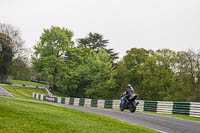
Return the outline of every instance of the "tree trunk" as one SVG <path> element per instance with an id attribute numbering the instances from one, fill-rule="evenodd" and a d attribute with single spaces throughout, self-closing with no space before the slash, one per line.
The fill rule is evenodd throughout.
<path id="1" fill-rule="evenodd" d="M 8 73 L 7 75 L 3 74 L 0 75 L 0 80 L 5 81 L 7 81 L 8 77 Z"/>

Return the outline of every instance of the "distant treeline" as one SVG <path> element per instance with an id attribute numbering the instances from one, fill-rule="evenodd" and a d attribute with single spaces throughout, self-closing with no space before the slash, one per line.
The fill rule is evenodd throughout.
<path id="1" fill-rule="evenodd" d="M 155 50 L 157 51 L 142 49 L 144 48 L 133 48 L 127 52 L 126 56 L 122 60 L 117 63 L 117 69 L 116 67 L 117 75 L 117 88 L 119 93 L 123 91 L 126 84 L 131 83 L 139 94 L 141 99 L 150 100 L 154 100 L 177 101 L 200 101 L 200 52 L 196 53 L 192 50 L 177 52 L 167 49 Z M 121 94 L 116 94 L 118 96 Z"/>

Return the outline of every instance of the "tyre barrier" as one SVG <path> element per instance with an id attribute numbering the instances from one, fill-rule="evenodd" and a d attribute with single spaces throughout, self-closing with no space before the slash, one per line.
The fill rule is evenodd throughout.
<path id="1" fill-rule="evenodd" d="M 97 107 L 98 100 L 96 99 L 91 99 L 91 107 Z"/>
<path id="2" fill-rule="evenodd" d="M 155 101 L 144 101 L 144 111 L 153 112 L 157 112 L 157 102 Z"/>
<path id="3" fill-rule="evenodd" d="M 174 112 L 172 112 L 173 110 L 173 102 L 159 101 L 157 103 L 157 111 L 156 109 L 157 113 L 171 114 Z"/>
<path id="4" fill-rule="evenodd" d="M 79 102 L 79 106 L 84 106 L 85 102 L 85 98 L 80 98 Z"/>
<path id="5" fill-rule="evenodd" d="M 105 100 L 98 100 L 97 105 L 98 108 L 104 108 Z"/>
<path id="6" fill-rule="evenodd" d="M 200 103 L 194 102 L 190 102 L 190 114 L 189 112 L 190 116 L 196 117 L 200 117 Z"/>
<path id="7" fill-rule="evenodd" d="M 174 102 L 173 107 L 173 114 L 178 114 L 189 115 L 190 111 L 190 103 L 188 102 Z"/>
<path id="8" fill-rule="evenodd" d="M 69 101 L 69 105 L 74 105 L 74 98 L 72 97 L 70 97 Z"/>
<path id="9" fill-rule="evenodd" d="M 64 104 L 65 104 L 65 98 L 63 96 L 61 99 L 61 103 Z"/>
<path id="10" fill-rule="evenodd" d="M 188 115 L 194 117 L 200 117 L 200 103 L 196 102 L 179 102 L 159 101 L 149 101 L 137 100 L 135 101 L 140 103 L 139 104 L 136 111 L 143 111 L 160 113 L 165 114 L 177 114 Z M 120 100 L 112 100 L 92 99 L 84 98 L 64 97 L 60 97 L 46 96 L 42 94 L 32 93 L 33 98 L 41 100 L 46 101 L 63 104 L 88 107 L 102 108 L 119 109 L 120 104 Z"/>

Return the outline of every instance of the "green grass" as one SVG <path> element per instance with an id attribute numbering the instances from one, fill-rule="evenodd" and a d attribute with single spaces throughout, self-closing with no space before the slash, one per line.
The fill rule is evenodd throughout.
<path id="1" fill-rule="evenodd" d="M 33 92 L 41 94 L 47 94 L 44 89 L 45 88 L 33 88 L 27 87 L 11 86 L 3 85 L 0 87 L 2 87 L 12 94 L 14 97 L 28 99 L 35 99 L 33 98 L 32 98 L 32 94 Z"/>
<path id="2" fill-rule="evenodd" d="M 141 113 L 150 114 L 164 116 L 169 117 L 173 117 L 182 119 L 196 121 L 200 121 L 200 118 L 198 117 L 194 117 L 186 115 L 176 114 L 166 114 L 151 112 L 139 112 Z"/>
<path id="3" fill-rule="evenodd" d="M 33 82 L 28 81 L 14 80 L 9 81 L 14 84 L 23 84 L 27 85 L 34 86 L 46 87 L 46 84 L 44 84 Z"/>
<path id="4" fill-rule="evenodd" d="M 21 101 L 17 100 L 0 98 L 0 133 L 28 133 L 36 132 L 49 133 L 152 133 L 157 132 L 150 129 L 143 127 L 134 125 L 124 122 L 108 117 L 103 116 L 85 112 L 60 107 L 44 104 L 34 103 Z"/>

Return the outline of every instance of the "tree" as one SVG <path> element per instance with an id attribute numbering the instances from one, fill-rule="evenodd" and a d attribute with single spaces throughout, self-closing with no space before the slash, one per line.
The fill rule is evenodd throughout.
<path id="1" fill-rule="evenodd" d="M 78 47 L 83 48 L 89 48 L 93 50 L 98 53 L 100 50 L 104 50 L 105 49 L 107 53 L 111 54 L 110 55 L 110 59 L 112 62 L 113 64 L 115 60 L 118 59 L 118 53 L 116 53 L 112 50 L 114 49 L 108 49 L 106 48 L 108 43 L 109 43 L 109 40 L 106 40 L 102 37 L 104 36 L 97 33 L 92 33 L 90 32 L 87 37 L 83 38 L 79 38 L 77 41 L 78 43 Z"/>
<path id="2" fill-rule="evenodd" d="M 0 23 L 0 33 L 4 34 L 9 38 L 11 39 L 12 51 L 12 52 L 14 56 L 14 58 L 21 57 L 25 51 L 26 50 L 23 45 L 24 45 L 24 40 L 21 40 L 23 39 L 19 36 L 21 36 L 20 29 L 8 24 Z"/>
<path id="3" fill-rule="evenodd" d="M 196 53 L 190 50 L 186 51 L 177 52 L 167 49 L 160 49 L 155 51 L 142 49 L 132 48 L 123 59 L 117 65 L 117 89 L 122 93 L 127 83 L 131 83 L 139 94 L 140 98 L 144 100 L 156 100 L 179 101 L 200 101 L 199 95 L 200 95 L 200 53 Z"/>
<path id="4" fill-rule="evenodd" d="M 103 50 L 100 50 L 97 52 L 89 48 L 81 47 L 74 47 L 72 39 L 72 32 L 67 29 L 63 28 L 55 27 L 50 28 L 52 29 L 46 29 L 40 38 L 40 42 L 34 47 L 35 51 L 34 55 L 32 58 L 32 62 L 34 67 L 40 74 L 44 74 L 44 78 L 46 76 L 49 82 L 57 86 L 56 90 L 61 92 L 61 93 L 71 97 L 80 97 L 101 98 L 108 98 L 113 93 L 113 89 L 116 83 L 113 77 L 115 76 L 115 72 L 113 68 L 112 64 L 109 59 L 109 54 Z"/>
<path id="5" fill-rule="evenodd" d="M 31 76 L 32 72 L 32 68 L 28 65 L 28 59 L 25 57 L 20 57 L 22 58 L 17 58 L 13 60 L 11 69 L 10 74 L 14 79 L 23 80 L 29 80 L 32 75 Z"/>
<path id="6" fill-rule="evenodd" d="M 58 74 L 60 81 L 59 79 L 58 84 L 60 87 L 59 91 L 68 96 L 75 97 L 84 97 L 85 95 L 85 88 L 88 84 L 86 76 L 86 71 L 88 67 L 84 65 L 87 59 L 90 54 L 91 50 L 87 48 L 73 48 L 68 51 L 69 56 L 62 66 L 61 69 Z"/>
<path id="7" fill-rule="evenodd" d="M 116 84 L 117 82 L 116 89 L 117 89 L 115 94 L 115 98 L 119 98 L 122 93 L 124 92 L 125 88 L 128 83 L 132 83 L 130 81 L 129 71 L 125 65 L 123 60 L 122 60 L 118 62 L 116 68 L 116 70 L 117 74 L 115 78 L 116 78 Z M 134 87 L 135 89 L 135 86 Z"/>
<path id="8" fill-rule="evenodd" d="M 144 80 L 143 71 L 141 66 L 143 65 L 145 61 L 148 57 L 151 52 L 152 51 L 148 51 L 142 48 L 141 49 L 135 48 L 130 49 L 132 50 L 127 51 L 127 55 L 125 56 L 124 57 L 122 61 L 117 65 L 117 74 L 118 72 L 117 80 L 119 92 L 122 93 L 124 90 L 126 86 L 126 84 L 131 83 L 134 87 L 135 88 L 137 93 L 141 94 L 140 97 L 140 98 L 144 98 L 143 97 L 142 93 L 143 95 L 144 88 L 142 82 Z"/>
<path id="9" fill-rule="evenodd" d="M 1 49 L 0 54 L 0 80 L 7 80 L 11 65 L 12 65 L 12 60 L 13 56 L 14 56 L 12 52 L 11 39 L 4 34 L 0 34 L 0 42 L 2 51 Z"/>
<path id="10" fill-rule="evenodd" d="M 24 42 L 21 38 L 20 35 L 20 31 L 19 29 L 14 27 L 11 25 L 0 23 L 0 41 L 2 49 L 2 51 L 0 51 L 0 80 L 7 80 L 9 73 L 10 73 L 13 59 L 20 58 L 25 50 L 23 47 Z"/>
<path id="11" fill-rule="evenodd" d="M 40 38 L 40 42 L 34 46 L 34 51 L 35 49 L 34 55 L 32 58 L 32 63 L 35 69 L 39 72 L 44 72 L 48 75 L 48 79 L 54 86 L 55 89 L 56 87 L 56 83 L 57 83 L 59 79 L 58 75 L 60 70 L 61 70 L 64 63 L 66 59 L 69 49 L 73 47 L 74 42 L 72 40 L 73 33 L 69 30 L 65 28 L 56 27 L 52 26 L 51 29 L 45 29 Z"/>
<path id="12" fill-rule="evenodd" d="M 181 86 L 180 91 L 180 93 L 176 93 L 177 99 L 177 100 L 182 101 L 180 100 L 189 101 L 200 101 L 199 94 L 200 96 L 200 63 L 199 65 L 200 59 L 200 52 L 196 53 L 194 51 L 190 50 L 186 51 L 178 52 L 178 55 L 179 61 L 177 65 L 178 70 L 177 73 L 177 80 L 178 80 L 177 84 L 178 84 Z"/>
<path id="13" fill-rule="evenodd" d="M 84 68 L 87 68 L 87 70 L 85 70 L 87 77 L 88 83 L 89 83 L 86 87 L 86 96 L 92 98 L 100 98 L 109 99 L 114 98 L 116 83 L 115 79 L 114 78 L 116 74 L 116 72 L 113 67 L 109 60 L 109 54 L 108 54 L 103 50 L 101 51 L 98 52 L 100 53 L 94 53 L 87 58 L 85 66 Z"/>
<path id="14" fill-rule="evenodd" d="M 109 60 L 109 55 L 104 51 L 100 51 L 97 53 L 88 48 L 73 48 L 70 53 L 70 56 L 63 67 L 62 73 L 59 74 L 60 77 L 59 86 L 62 86 L 61 91 L 62 92 L 69 96 L 74 97 L 78 97 L 97 98 L 112 98 L 114 89 L 116 84 L 115 81 L 114 77 L 116 73 L 115 72 L 110 61 Z"/>
<path id="15" fill-rule="evenodd" d="M 161 49 L 163 50 L 159 50 L 155 51 L 153 55 L 148 57 L 145 62 L 142 68 L 143 69 L 143 73 L 144 79 L 142 82 L 143 85 L 145 89 L 143 94 L 146 99 L 151 100 L 174 100 L 174 95 L 176 87 L 176 78 L 174 72 L 174 64 L 176 60 L 176 53 L 168 49 Z"/>

